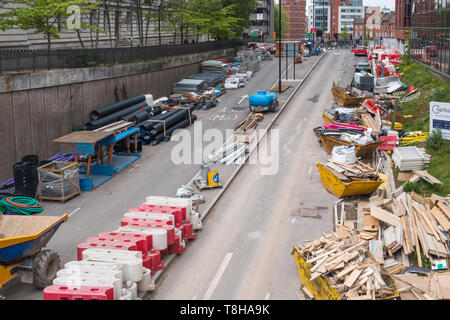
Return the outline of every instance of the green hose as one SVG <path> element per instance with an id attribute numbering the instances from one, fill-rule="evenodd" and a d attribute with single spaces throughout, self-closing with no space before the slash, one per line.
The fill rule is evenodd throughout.
<path id="1" fill-rule="evenodd" d="M 36 199 L 28 197 L 21 197 L 11 197 L 0 200 L 0 212 L 4 213 L 9 212 L 21 214 L 26 215 L 30 215 L 42 212 L 44 209 L 40 203 Z"/>

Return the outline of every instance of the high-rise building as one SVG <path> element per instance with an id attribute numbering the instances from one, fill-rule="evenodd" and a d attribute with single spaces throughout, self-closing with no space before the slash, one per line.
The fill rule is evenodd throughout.
<path id="1" fill-rule="evenodd" d="M 258 0 L 257 3 L 256 11 L 250 15 L 250 24 L 249 28 L 244 31 L 244 38 L 251 40 L 260 41 L 264 41 L 266 42 L 273 39 L 274 25 L 274 0 Z"/>
<path id="2" fill-rule="evenodd" d="M 349 39 L 353 39 L 354 22 L 355 18 L 364 18 L 364 9 L 362 0 L 313 0 L 308 10 L 309 22 L 309 31 L 313 28 L 324 33 L 328 33 L 330 38 L 337 40 L 343 38 L 346 33 Z"/>
<path id="3" fill-rule="evenodd" d="M 282 4 L 286 11 L 288 15 L 288 29 L 284 37 L 288 40 L 298 40 L 305 37 L 307 29 L 306 18 L 306 0 L 283 0 Z"/>

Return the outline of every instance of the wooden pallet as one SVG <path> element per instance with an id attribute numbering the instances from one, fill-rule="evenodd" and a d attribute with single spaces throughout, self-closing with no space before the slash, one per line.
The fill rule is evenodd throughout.
<path id="1" fill-rule="evenodd" d="M 64 204 L 64 203 L 73 198 L 81 194 L 81 190 L 70 195 L 68 195 L 64 197 L 51 197 L 39 196 L 38 199 L 40 201 L 54 201 L 59 202 Z"/>

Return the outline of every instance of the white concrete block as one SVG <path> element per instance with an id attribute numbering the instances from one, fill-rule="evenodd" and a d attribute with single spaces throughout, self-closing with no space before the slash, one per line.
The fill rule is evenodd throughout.
<path id="1" fill-rule="evenodd" d="M 92 261 L 98 261 L 105 262 L 122 264 L 126 266 L 127 278 L 132 281 L 138 282 L 142 279 L 143 271 L 143 267 L 142 252 L 138 251 L 112 250 L 106 249 L 89 248 L 83 251 L 82 256 L 83 260 Z"/>

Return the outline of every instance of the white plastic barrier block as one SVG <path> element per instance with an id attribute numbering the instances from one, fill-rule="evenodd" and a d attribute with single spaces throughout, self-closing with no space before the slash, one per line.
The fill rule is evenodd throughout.
<path id="1" fill-rule="evenodd" d="M 129 212 L 125 213 L 124 217 L 129 218 L 142 218 L 158 220 L 168 220 L 172 221 L 172 225 L 175 226 L 175 216 L 171 214 L 148 213 L 139 211 L 138 211 L 134 212 Z"/>
<path id="2" fill-rule="evenodd" d="M 119 279 L 115 278 L 103 277 L 96 277 L 88 276 L 88 277 L 80 275 L 73 275 L 69 276 L 60 276 L 56 278 L 53 282 L 54 285 L 80 286 L 108 287 L 114 287 L 114 299 L 116 300 L 120 299 L 123 287 L 123 283 Z"/>
<path id="3" fill-rule="evenodd" d="M 179 245 L 184 247 L 186 246 L 185 243 L 182 238 L 182 231 L 178 229 L 175 229 L 175 236 L 178 236 L 179 238 Z"/>
<path id="4" fill-rule="evenodd" d="M 198 230 L 203 228 L 202 224 L 200 220 L 200 214 L 192 210 L 192 199 L 176 198 L 172 197 L 154 196 L 147 196 L 146 199 L 145 205 L 169 206 L 186 208 L 186 215 L 189 222 L 193 224 L 193 229 Z"/>
<path id="5" fill-rule="evenodd" d="M 160 251 L 168 248 L 167 233 L 167 231 L 163 229 L 149 228 L 143 228 L 128 226 L 123 226 L 118 229 L 119 230 L 113 231 L 116 232 L 131 233 L 148 235 L 152 235 L 153 247 L 153 249 Z"/>
<path id="6" fill-rule="evenodd" d="M 190 199 L 178 198 L 171 197 L 157 196 L 148 196 L 147 198 L 146 196 L 146 201 L 144 204 L 152 205 L 167 206 L 183 207 L 186 208 L 186 215 L 188 216 L 191 214 L 192 210 L 192 200 Z"/>
<path id="7" fill-rule="evenodd" d="M 132 280 L 130 281 L 138 282 L 142 280 L 144 266 L 143 268 L 142 252 L 137 251 L 114 250 L 93 248 L 91 249 L 87 249 L 83 251 L 82 256 L 83 260 L 92 261 L 98 261 L 105 262 L 122 264 L 126 266 L 127 279 Z"/>
<path id="8" fill-rule="evenodd" d="M 200 214 L 194 211 L 192 211 L 192 212 L 189 219 L 190 223 L 192 223 L 194 231 L 195 230 L 199 230 L 203 228 L 202 222 L 201 222 L 200 218 Z"/>
<path id="9" fill-rule="evenodd" d="M 152 291 L 156 289 L 156 287 L 153 280 L 152 281 L 151 273 L 150 269 L 146 269 L 146 267 L 143 273 L 143 279 L 139 282 L 137 284 L 137 291 L 139 292 L 143 292 Z"/>
<path id="10" fill-rule="evenodd" d="M 132 296 L 132 300 L 136 300 L 137 298 L 137 284 L 136 282 L 128 281 L 126 284 L 125 289 L 131 292 Z"/>
<path id="11" fill-rule="evenodd" d="M 59 270 L 57 273 L 57 277 L 62 276 L 75 276 L 92 277 L 96 277 L 103 278 L 101 277 L 114 278 L 119 279 L 122 283 L 124 282 L 123 273 L 121 270 L 101 269 L 97 269 L 94 267 L 78 266 L 80 267 L 75 267 L 64 269 Z"/>
<path id="12" fill-rule="evenodd" d="M 132 293 L 131 291 L 126 289 L 122 289 L 122 296 L 117 300 L 132 300 Z"/>

